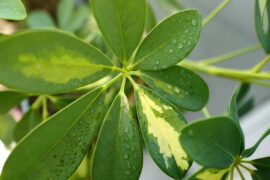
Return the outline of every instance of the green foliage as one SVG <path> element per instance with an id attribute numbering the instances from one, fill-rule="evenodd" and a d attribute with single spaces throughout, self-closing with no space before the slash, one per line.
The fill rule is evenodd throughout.
<path id="1" fill-rule="evenodd" d="M 0 0 L 0 19 L 20 20 L 22 20 L 26 18 L 26 11 L 22 2 L 20 1 L 22 0 Z"/>
<path id="2" fill-rule="evenodd" d="M 202 28 L 208 22 L 230 1 L 226 0 L 203 21 L 199 11 L 190 9 L 177 12 L 184 7 L 175 0 L 157 0 L 159 4 L 170 13 L 175 13 L 157 24 L 155 13 L 147 0 L 90 0 L 91 14 L 88 6 L 75 4 L 75 0 L 61 0 L 57 8 L 56 18 L 41 10 L 31 11 L 26 21 L 28 27 L 40 29 L 0 36 L 0 83 L 6 86 L 8 90 L 0 92 L 0 138 L 8 147 L 13 141 L 18 142 L 5 163 L 0 180 L 20 179 L 43 180 L 51 179 L 60 180 L 71 179 L 114 180 L 139 179 L 143 163 L 143 143 L 158 167 L 169 176 L 175 179 L 183 179 L 194 160 L 202 167 L 186 179 L 191 180 L 218 180 L 233 179 L 234 168 L 240 172 L 239 165 L 251 173 L 253 179 L 269 179 L 269 157 L 248 161 L 244 159 L 253 154 L 261 143 L 270 133 L 269 127 L 254 146 L 245 150 L 245 137 L 239 121 L 240 116 L 252 109 L 255 98 L 248 96 L 250 83 L 269 85 L 256 79 L 270 79 L 268 72 L 260 73 L 261 69 L 268 60 L 268 57 L 251 70 L 243 71 L 220 69 L 208 65 L 214 62 L 219 62 L 251 50 L 243 50 L 202 62 L 192 62 L 186 59 L 198 42 Z M 210 74 L 219 75 L 246 82 L 237 88 L 232 96 L 227 114 L 215 117 L 210 116 L 205 107 L 209 98 L 209 88 L 205 81 L 194 70 Z M 256 0 L 256 25 L 259 38 L 266 52 L 268 52 L 268 35 L 263 32 L 263 15 L 265 10 L 269 10 L 269 2 Z M 17 106 L 24 98 L 30 98 L 31 106 L 17 124 L 8 113 L 10 109 Z M 206 119 L 188 123 L 183 115 L 182 109 L 193 111 L 204 111 Z M 4 6 L 0 0 L 0 15 L 10 16 L 19 15 L 12 12 L 1 11 Z M 246 162 L 257 169 L 252 170 L 245 166 Z M 57 30 L 56 28 L 77 34 L 77 36 Z M 13 1 L 4 5 L 12 5 L 19 1 Z M 52 28 L 49 30 L 40 30 L 45 28 Z"/>

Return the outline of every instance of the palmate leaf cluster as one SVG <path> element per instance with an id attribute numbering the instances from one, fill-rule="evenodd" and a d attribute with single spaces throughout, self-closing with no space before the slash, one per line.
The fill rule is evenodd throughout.
<path id="1" fill-rule="evenodd" d="M 238 117 L 253 107 L 253 99 L 243 102 L 250 85 L 244 84 L 236 90 L 232 98 L 226 115 L 204 119 L 187 124 L 181 110 L 198 111 L 206 106 L 209 96 L 208 87 L 204 80 L 194 72 L 177 64 L 189 55 L 198 42 L 202 26 L 202 17 L 198 11 L 190 9 L 179 11 L 183 7 L 174 0 L 158 1 L 169 12 L 173 14 L 156 25 L 155 17 L 150 5 L 144 0 L 129 1 L 123 0 L 90 0 L 91 10 L 106 46 L 112 53 L 108 54 L 69 33 L 63 31 L 76 32 L 87 18 L 85 14 L 89 12 L 86 7 L 74 9 L 74 1 L 62 0 L 58 8 L 57 23 L 45 12 L 39 11 L 30 14 L 27 21 L 29 27 L 37 29 L 0 37 L 0 83 L 11 89 L 0 92 L 0 123 L 11 133 L 3 133 L 0 138 L 6 145 L 10 145 L 12 138 L 18 143 L 6 161 L 0 179 L 4 180 L 15 179 L 76 179 L 74 172 L 83 169 L 85 176 L 94 180 L 107 179 L 139 179 L 143 162 L 143 144 L 162 171 L 174 179 L 182 179 L 189 169 L 193 160 L 203 167 L 186 179 L 226 179 L 240 166 L 246 167 L 254 179 L 269 179 L 269 157 L 248 161 L 256 170 L 249 169 L 244 165 L 245 159 L 253 154 L 262 140 L 270 134 L 269 128 L 254 147 L 246 149 L 244 136 Z M 17 106 L 24 98 L 37 97 L 18 124 L 7 114 L 10 109 Z M 1 0 L 0 1 L 0 17 L 7 19 L 22 19 L 26 16 L 25 11 L 19 0 L 16 7 L 20 13 L 1 13 Z M 49 118 L 48 103 L 52 105 L 58 112 Z M 263 26 L 257 25 L 258 35 L 267 52 L 267 44 L 258 29 Z M 39 24 L 39 19 L 45 19 L 47 24 Z M 13 3 L 8 4 L 12 10 Z"/>

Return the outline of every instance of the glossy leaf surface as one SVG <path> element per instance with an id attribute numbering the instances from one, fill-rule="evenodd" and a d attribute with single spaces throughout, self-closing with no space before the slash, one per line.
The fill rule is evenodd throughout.
<path id="1" fill-rule="evenodd" d="M 244 134 L 239 121 L 238 108 L 238 96 L 241 89 L 237 88 L 233 94 L 233 95 L 230 102 L 229 110 L 228 114 L 231 119 L 234 120 L 238 127 L 239 131 L 240 133 L 241 131 L 241 146 L 240 151 L 242 151 L 245 147 L 245 139 Z"/>
<path id="2" fill-rule="evenodd" d="M 169 17 L 163 21 L 153 29 L 143 41 L 139 47 L 133 62 L 135 69 L 146 70 L 153 70 L 164 69 L 168 67 L 176 64 L 183 59 L 190 53 L 197 43 L 201 32 L 202 22 L 200 13 L 196 10 L 184 10 L 173 15 Z"/>
<path id="3" fill-rule="evenodd" d="M 26 18 L 26 11 L 22 2 L 20 1 L 22 0 L 0 0 L 0 19 L 20 20 Z"/>
<path id="4" fill-rule="evenodd" d="M 0 115 L 0 140 L 7 146 L 9 146 L 13 141 L 13 136 L 12 132 L 15 125 L 15 121 L 12 116 L 8 114 L 3 114 L 5 115 Z"/>
<path id="5" fill-rule="evenodd" d="M 90 92 L 56 114 L 36 128 L 19 143 L 12 152 L 5 163 L 1 177 L 1 180 L 20 179 L 29 179 L 33 180 L 50 179 L 62 179 L 64 180 L 71 176 L 71 175 L 79 165 L 86 153 L 95 133 L 96 128 L 102 110 L 104 98 L 104 94 L 101 89 L 97 89 Z M 13 171 L 15 167 L 17 171 Z"/>
<path id="6" fill-rule="evenodd" d="M 128 60 L 131 56 L 135 49 L 138 45 L 142 37 L 144 30 L 146 18 L 146 4 L 145 0 L 128 1 L 126 0 L 90 0 L 91 6 L 98 25 L 104 37 L 108 44 L 116 55 L 122 60 Z"/>
<path id="7" fill-rule="evenodd" d="M 222 169 L 224 170 L 216 169 L 204 168 L 200 168 L 200 169 L 187 178 L 186 180 L 225 180 L 228 175 L 229 169 Z"/>
<path id="8" fill-rule="evenodd" d="M 268 128 L 257 142 L 255 145 L 249 148 L 244 150 L 242 154 L 243 157 L 248 157 L 252 155 L 256 150 L 260 144 L 266 137 L 270 135 L 270 128 Z"/>
<path id="9" fill-rule="evenodd" d="M 102 53 L 93 47 L 84 43 L 73 36 L 62 32 L 50 30 L 42 30 L 38 31 L 33 31 L 17 34 L 0 42 L 0 82 L 9 87 L 33 93 L 45 93 L 47 94 L 65 92 L 96 81 L 106 76 L 111 72 L 112 65 L 109 59 L 105 57 Z"/>
<path id="10" fill-rule="evenodd" d="M 2 114 L 6 113 L 14 107 L 19 105 L 22 100 L 28 97 L 27 96 L 27 95 L 23 93 L 11 91 L 6 90 L 8 91 L 0 91 L 0 114 Z"/>
<path id="11" fill-rule="evenodd" d="M 142 167 L 143 156 L 141 138 L 136 120 L 132 117 L 126 96 L 123 94 L 119 94 L 114 101 L 109 110 L 106 116 L 99 134 L 94 155 L 93 163 L 92 168 L 92 176 L 93 180 L 121 180 L 132 179 L 136 180 L 139 178 Z"/>
<path id="12" fill-rule="evenodd" d="M 40 113 L 38 109 L 34 109 L 32 108 L 27 112 L 26 112 L 20 121 L 15 125 L 13 135 L 15 141 L 18 142 L 27 134 L 34 128 L 39 124 L 42 122 L 42 117 L 41 119 Z"/>
<path id="13" fill-rule="evenodd" d="M 202 120 L 196 121 L 189 124 L 183 128 L 180 138 L 183 147 L 191 158 L 198 163 L 203 166 L 208 168 L 212 168 L 223 169 L 228 168 L 232 164 L 239 153 L 240 149 L 241 139 L 239 129 L 234 121 L 227 117 L 213 117 L 213 118 Z"/>
<path id="14" fill-rule="evenodd" d="M 209 90 L 207 85 L 201 77 L 195 73 L 185 68 L 178 66 L 174 66 L 172 67 L 158 71 L 142 71 L 140 77 L 153 89 L 161 95 L 182 108 L 194 111 L 202 109 L 208 101 L 209 95 Z"/>
<path id="15" fill-rule="evenodd" d="M 28 14 L 28 16 L 26 20 L 27 26 L 34 29 L 41 28 L 56 28 L 54 21 L 50 15 L 45 11 L 39 10 L 35 10 L 37 11 L 32 11 L 32 12 Z"/>
<path id="16" fill-rule="evenodd" d="M 252 176 L 253 180 L 266 180 L 270 179 L 270 157 L 266 157 L 264 158 L 256 159 L 251 162 L 253 162 L 252 164 L 257 170 L 254 171 L 254 173 L 252 173 Z"/>
<path id="17" fill-rule="evenodd" d="M 264 16 L 265 10 L 267 11 L 268 27 L 268 28 L 266 29 L 270 29 L 270 1 L 268 0 L 256 0 L 255 5 L 255 23 L 257 34 L 258 37 L 266 53 L 269 54 L 270 52 L 270 31 L 268 30 L 268 31 L 264 29 L 264 25 L 263 20 L 264 22 Z"/>
<path id="18" fill-rule="evenodd" d="M 191 162 L 179 141 L 180 131 L 185 126 L 186 122 L 184 118 L 179 111 L 164 99 L 149 89 L 142 86 L 136 87 L 136 100 L 137 112 L 141 129 L 146 146 L 150 154 L 155 162 L 165 173 L 174 178 L 179 178 L 183 177 L 189 168 L 191 164 Z"/>

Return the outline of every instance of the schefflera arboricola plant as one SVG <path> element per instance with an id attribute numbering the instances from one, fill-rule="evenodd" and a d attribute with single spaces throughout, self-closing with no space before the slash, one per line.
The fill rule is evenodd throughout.
<path id="1" fill-rule="evenodd" d="M 55 94 L 64 93 L 97 81 L 107 76 L 111 77 L 107 83 L 89 92 L 54 115 L 39 125 L 20 141 L 8 158 L 3 169 L 1 180 L 20 179 L 68 179 L 80 164 L 93 140 L 97 137 L 91 163 L 91 179 L 96 180 L 117 180 L 138 179 L 141 172 L 143 159 L 142 136 L 148 151 L 155 162 L 166 174 L 176 179 L 181 179 L 186 173 L 191 165 L 192 161 L 183 149 L 179 140 L 181 129 L 185 126 L 186 121 L 179 109 L 194 111 L 202 109 L 208 101 L 209 91 L 207 85 L 203 79 L 195 73 L 183 67 L 176 65 L 190 53 L 195 46 L 199 38 L 202 25 L 200 13 L 196 10 L 185 10 L 174 14 L 164 20 L 150 31 L 142 41 L 146 23 L 147 5 L 145 0 L 128 1 L 124 0 L 90 0 L 91 6 L 94 15 L 103 37 L 121 65 L 117 66 L 99 50 L 81 41 L 72 35 L 54 30 L 43 30 L 22 32 L 2 39 L 0 43 L 0 82 L 8 87 L 32 94 Z M 120 80 L 122 81 L 118 94 L 115 98 L 104 119 L 100 119 L 107 88 Z M 127 80 L 134 86 L 138 122 L 131 111 L 125 89 Z M 142 79 L 146 85 L 140 85 L 134 80 L 134 76 Z M 98 122 L 102 122 L 101 130 L 97 131 Z"/>

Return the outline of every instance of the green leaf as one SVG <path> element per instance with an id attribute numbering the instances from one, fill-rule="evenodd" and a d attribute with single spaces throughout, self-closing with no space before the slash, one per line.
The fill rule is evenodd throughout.
<path id="1" fill-rule="evenodd" d="M 269 30 L 270 28 L 270 2 L 265 0 L 256 0 L 255 5 L 255 24 L 257 35 L 266 53 L 269 54 L 270 52 L 270 32 L 268 29 L 267 33 L 266 30 L 264 28 L 264 22 L 263 24 L 264 19 L 265 9 L 267 10 L 268 20 L 268 28 Z"/>
<path id="2" fill-rule="evenodd" d="M 229 169 L 222 169 L 224 170 L 216 169 L 212 169 L 203 167 L 201 168 L 186 179 L 187 180 L 225 180 L 229 173 Z"/>
<path id="3" fill-rule="evenodd" d="M 11 115 L 7 114 L 3 115 L 0 115 L 0 140 L 7 146 L 8 146 L 12 143 L 13 139 L 12 133 L 15 123 L 15 121 Z"/>
<path id="4" fill-rule="evenodd" d="M 58 24 L 60 28 L 61 29 L 65 29 L 69 24 L 69 22 L 72 17 L 73 10 L 75 5 L 75 0 L 61 0 L 58 6 L 57 10 L 57 14 Z"/>
<path id="5" fill-rule="evenodd" d="M 231 119 L 235 121 L 238 127 L 239 131 L 241 134 L 241 144 L 240 151 L 242 152 L 244 150 L 245 146 L 245 139 L 244 134 L 239 121 L 238 108 L 238 99 L 239 93 L 241 89 L 237 88 L 234 92 L 231 98 L 229 109 L 228 115 Z"/>
<path id="6" fill-rule="evenodd" d="M 139 131 L 138 126 L 135 119 L 133 118 L 129 108 L 128 101 L 125 95 L 120 93 L 115 99 L 108 112 L 105 119 L 98 137 L 96 148 L 95 150 L 92 168 L 92 180 L 121 180 L 132 179 L 136 180 L 139 178 L 142 167 L 143 155 L 142 145 Z"/>
<path id="7" fill-rule="evenodd" d="M 254 107 L 255 106 L 255 102 L 254 97 L 250 97 L 248 100 L 243 103 L 240 104 L 242 105 L 238 105 L 238 113 L 239 117 L 240 117 L 251 111 Z"/>
<path id="8" fill-rule="evenodd" d="M 184 127 L 181 134 L 180 139 L 183 147 L 191 158 L 198 163 L 203 166 L 209 168 L 223 169 L 227 168 L 234 162 L 235 158 L 239 155 L 241 140 L 239 129 L 234 121 L 227 117 L 215 117 L 206 119 L 193 122 Z"/>
<path id="9" fill-rule="evenodd" d="M 58 111 L 62 109 L 77 99 L 79 98 L 76 96 L 58 96 L 56 97 L 49 97 L 49 98 L 51 102 L 53 107 Z"/>
<path id="10" fill-rule="evenodd" d="M 3 114 L 7 113 L 9 111 L 14 107 L 19 105 L 23 99 L 27 98 L 28 96 L 26 94 L 18 92 L 12 91 L 6 90 L 8 91 L 0 91 L 0 115 Z"/>
<path id="11" fill-rule="evenodd" d="M 253 180 L 269 180 L 270 178 L 270 157 L 263 157 L 265 158 L 256 159 L 252 161 L 252 165 L 258 170 L 255 170 L 252 174 L 252 176 Z"/>
<path id="12" fill-rule="evenodd" d="M 183 59 L 190 53 L 197 43 L 200 36 L 202 25 L 202 18 L 200 14 L 197 10 L 184 10 L 173 15 L 169 17 L 163 21 L 153 29 L 143 41 L 139 47 L 134 60 L 132 68 L 135 65 L 135 69 L 146 70 L 153 70 L 164 69 L 168 67 L 176 64 Z"/>
<path id="13" fill-rule="evenodd" d="M 146 146 L 150 154 L 155 162 L 165 173 L 174 178 L 180 178 L 184 176 L 189 168 L 191 164 L 191 160 L 183 149 L 179 141 L 180 133 L 181 129 L 185 126 L 186 122 L 184 118 L 178 110 L 174 107 L 167 101 L 149 89 L 142 86 L 137 86 L 135 92 L 137 112 L 141 129 Z"/>
<path id="14" fill-rule="evenodd" d="M 123 61 L 125 61 L 129 59 L 138 45 L 142 37 L 144 31 L 146 18 L 146 10 L 147 6 L 145 0 L 90 0 L 93 13 L 101 31 L 105 39 L 110 47 L 117 56 Z"/>
<path id="15" fill-rule="evenodd" d="M 174 66 L 163 70 L 155 71 L 141 71 L 141 77 L 150 87 L 156 91 L 161 95 L 182 108 L 194 111 L 202 109 L 206 105 L 208 101 L 209 95 L 209 90 L 207 85 L 201 77 L 195 73 L 183 67 L 178 66 Z"/>
<path id="16" fill-rule="evenodd" d="M 262 141 L 269 135 L 270 135 L 270 128 L 268 128 L 257 142 L 255 145 L 243 151 L 242 154 L 243 157 L 250 157 L 256 150 Z"/>
<path id="17" fill-rule="evenodd" d="M 178 0 L 157 0 L 157 1 L 160 5 L 164 9 L 169 13 L 174 13 L 178 11 L 183 10 L 184 8 L 182 4 L 180 4 Z"/>
<path id="18" fill-rule="evenodd" d="M 17 145 L 8 158 L 4 166 L 2 173 L 1 180 L 22 179 L 40 180 L 41 179 L 66 179 L 71 176 L 84 157 L 94 136 L 95 132 L 103 106 L 104 96 L 103 90 L 99 88 L 90 92 L 68 106 L 37 127 L 29 134 Z M 17 171 L 13 171 L 15 167 Z"/>
<path id="19" fill-rule="evenodd" d="M 22 2 L 20 1 L 22 0 L 0 0 L 0 19 L 20 20 L 22 20 L 26 18 L 26 11 Z"/>
<path id="20" fill-rule="evenodd" d="M 29 27 L 34 29 L 37 28 L 56 28 L 54 21 L 50 15 L 45 11 L 41 10 L 37 10 L 35 11 L 31 11 L 31 13 L 29 13 L 27 19 L 26 18 L 26 23 L 28 26 Z"/>
<path id="21" fill-rule="evenodd" d="M 30 108 L 30 110 L 24 114 L 24 115 L 20 121 L 16 124 L 14 128 L 13 135 L 15 141 L 18 142 L 27 134 L 34 128 L 43 121 L 42 120 L 39 110 L 40 109 Z"/>
<path id="22" fill-rule="evenodd" d="M 247 95 L 250 90 L 250 84 L 242 83 L 241 83 L 239 87 L 237 99 L 237 102 L 238 104 L 242 102 L 243 100 Z"/>
<path id="23" fill-rule="evenodd" d="M 66 92 L 82 86 L 96 81 L 106 76 L 111 73 L 113 68 L 110 60 L 94 47 L 84 43 L 68 33 L 50 30 L 42 30 L 38 31 L 30 31 L 18 34 L 0 42 L 0 82 L 8 87 L 28 92 L 37 93 L 53 94 Z"/>
<path id="24" fill-rule="evenodd" d="M 150 4 L 148 2 L 147 7 L 147 11 L 146 22 L 146 26 L 145 28 L 147 32 L 151 31 L 156 25 L 157 21 L 156 20 L 155 14 Z"/>

